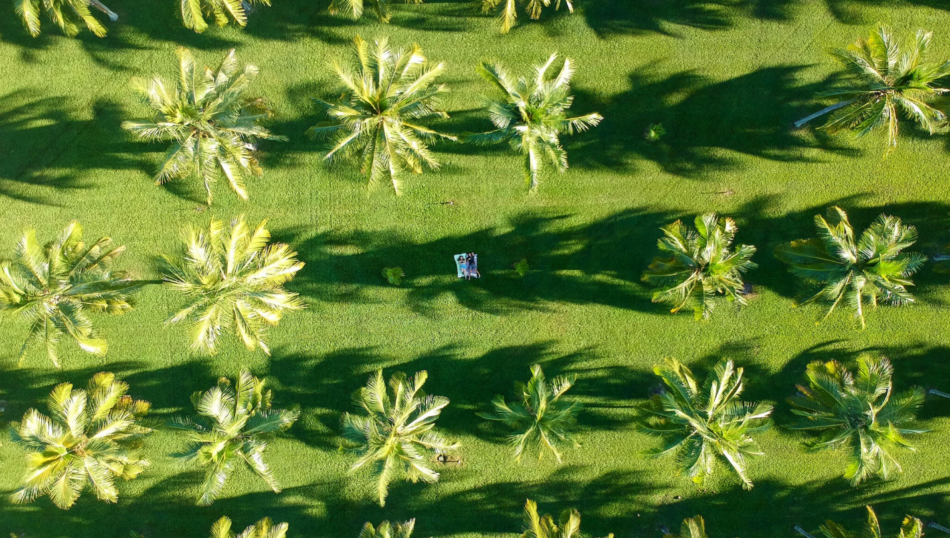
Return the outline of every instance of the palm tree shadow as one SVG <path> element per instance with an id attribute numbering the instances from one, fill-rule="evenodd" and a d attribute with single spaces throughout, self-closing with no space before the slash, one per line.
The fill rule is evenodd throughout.
<path id="1" fill-rule="evenodd" d="M 636 159 L 652 161 L 669 173 L 698 180 L 712 170 L 733 170 L 741 162 L 730 154 L 741 154 L 779 162 L 817 162 L 813 149 L 854 157 L 856 151 L 840 145 L 820 131 L 792 131 L 792 123 L 812 110 L 816 92 L 833 84 L 834 80 L 803 84 L 798 81 L 799 74 L 807 66 L 780 66 L 761 68 L 750 73 L 721 82 L 714 82 L 695 72 L 685 71 L 659 78 L 654 75 L 655 65 L 648 65 L 630 74 L 630 91 L 606 98 L 581 90 L 576 90 L 575 109 L 582 111 L 599 111 L 606 119 L 580 143 L 571 142 L 569 150 L 574 164 L 595 168 L 628 169 Z M 639 134 L 655 123 L 661 123 L 667 132 L 659 141 L 651 141 Z"/>

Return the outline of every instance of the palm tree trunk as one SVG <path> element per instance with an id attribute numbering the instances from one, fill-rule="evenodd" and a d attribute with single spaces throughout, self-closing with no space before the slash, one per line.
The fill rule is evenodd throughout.
<path id="1" fill-rule="evenodd" d="M 98 9 L 106 14 L 112 22 L 116 22 L 119 18 L 116 13 L 112 11 L 99 0 L 90 0 L 90 5 Z"/>
<path id="2" fill-rule="evenodd" d="M 852 100 L 843 101 L 827 107 L 794 123 L 795 128 L 800 128 L 810 121 L 821 116 L 853 103 L 856 99 L 850 99 Z"/>
<path id="3" fill-rule="evenodd" d="M 793 529 L 807 538 L 815 538 L 815 537 L 807 532 L 799 526 L 796 525 Z"/>
<path id="4" fill-rule="evenodd" d="M 945 527 L 934 522 L 930 522 L 926 524 L 928 527 L 936 529 L 948 534 L 950 534 L 950 528 Z"/>
<path id="5" fill-rule="evenodd" d="M 928 392 L 929 394 L 936 395 L 941 397 L 950 399 L 950 394 L 940 391 L 936 389 L 930 389 Z"/>

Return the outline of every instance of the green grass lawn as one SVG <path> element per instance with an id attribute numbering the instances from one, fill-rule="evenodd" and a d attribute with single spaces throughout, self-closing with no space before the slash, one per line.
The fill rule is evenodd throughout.
<path id="1" fill-rule="evenodd" d="M 0 335 L 0 397 L 8 402 L 0 420 L 16 421 L 62 380 L 83 385 L 94 372 L 112 370 L 131 385 L 131 395 L 153 402 L 152 423 L 190 411 L 189 395 L 246 366 L 276 389 L 276 407 L 302 406 L 302 420 L 269 446 L 269 459 L 285 491 L 277 496 L 248 471 L 240 470 L 213 507 L 194 506 L 200 474 L 169 459 L 183 440 L 160 428 L 145 445 L 152 466 L 137 480 L 121 484 L 119 505 L 100 504 L 88 491 L 69 512 L 57 509 L 45 498 L 25 507 L 0 500 L 0 533 L 21 532 L 32 538 L 124 538 L 133 529 L 151 538 L 204 537 L 213 521 L 226 514 L 241 528 L 265 516 L 290 523 L 290 536 L 355 537 L 365 521 L 417 519 L 417 537 L 512 535 L 519 532 L 525 498 L 536 499 L 543 513 L 579 508 L 588 536 L 658 537 L 657 526 L 702 513 L 713 538 L 794 536 L 795 523 L 814 531 L 825 519 L 856 523 L 872 503 L 891 534 L 905 513 L 946 522 L 950 512 L 950 401 L 928 399 L 920 416 L 932 432 L 914 439 L 919 451 L 899 454 L 905 473 L 897 480 L 851 488 L 843 478 L 844 454 L 803 452 L 800 435 L 778 427 L 759 438 L 766 455 L 749 466 L 756 487 L 748 493 L 724 470 L 703 490 L 678 475 L 673 460 L 646 460 L 638 454 L 657 442 L 631 429 L 635 408 L 656 384 L 650 367 L 665 356 L 679 357 L 701 375 L 720 357 L 732 357 L 748 371 L 747 398 L 774 402 L 779 425 L 791 419 L 785 400 L 811 360 L 852 360 L 861 351 L 883 352 L 894 361 L 898 389 L 916 384 L 948 390 L 950 282 L 927 267 L 917 275 L 919 305 L 871 312 L 865 332 L 844 309 L 819 326 L 821 307 L 793 308 L 797 285 L 770 253 L 777 243 L 813 235 L 811 217 L 834 202 L 843 205 L 859 229 L 883 210 L 920 229 L 918 249 L 932 255 L 950 238 L 949 140 L 905 129 L 896 152 L 884 162 L 882 138 L 829 137 L 810 130 L 791 132 L 790 123 L 825 105 L 812 99 L 836 68 L 825 49 L 849 44 L 882 20 L 904 37 L 920 27 L 936 31 L 935 58 L 950 58 L 950 11 L 936 0 L 578 0 L 576 14 L 553 13 L 501 37 L 494 19 L 470 16 L 469 4 L 448 0 L 396 8 L 391 25 L 330 18 L 322 0 L 278 0 L 253 14 L 247 29 L 212 29 L 199 36 L 179 25 L 171 1 L 114 0 L 110 5 L 122 17 L 106 37 L 63 38 L 46 21 L 42 38 L 30 39 L 8 5 L 0 26 L 0 253 L 9 257 L 20 230 L 32 225 L 45 240 L 78 218 L 90 237 L 109 235 L 129 248 L 121 265 L 153 278 L 155 256 L 176 247 L 181 227 L 245 213 L 252 222 L 267 217 L 275 238 L 292 243 L 307 266 L 289 288 L 302 294 L 309 306 L 270 332 L 271 357 L 247 352 L 231 341 L 212 359 L 190 354 L 184 329 L 162 325 L 179 303 L 169 291 L 151 286 L 128 316 L 95 318 L 111 349 L 102 359 L 64 346 L 64 369 L 56 370 L 37 349 L 19 369 L 14 360 L 27 326 L 8 322 Z M 525 195 L 519 159 L 504 150 L 439 145 L 440 171 L 408 179 L 406 196 L 367 192 L 352 166 L 327 167 L 303 131 L 318 120 L 307 99 L 336 91 L 328 64 L 355 35 L 421 45 L 430 59 L 446 62 L 451 117 L 441 128 L 458 132 L 489 128 L 477 107 L 490 87 L 474 74 L 478 61 L 495 60 L 521 71 L 557 50 L 577 60 L 575 111 L 604 114 L 600 128 L 565 140 L 572 166 L 568 174 L 544 178 L 538 196 Z M 202 212 L 203 188 L 186 182 L 158 187 L 150 181 L 165 146 L 134 143 L 118 124 L 147 113 L 128 84 L 134 76 L 176 76 L 175 48 L 190 46 L 202 61 L 215 65 L 230 48 L 262 70 L 254 86 L 278 111 L 271 128 L 291 141 L 262 143 L 264 178 L 249 183 L 250 202 L 244 204 L 219 184 L 213 208 Z M 441 466 L 442 480 L 436 485 L 395 484 L 384 510 L 373 503 L 370 476 L 346 473 L 354 458 L 337 451 L 339 415 L 351 409 L 350 394 L 377 368 L 429 371 L 428 391 L 452 399 L 438 425 L 461 444 L 460 463 Z M 639 276 L 654 254 L 660 225 L 707 210 L 736 217 L 739 243 L 755 244 L 760 268 L 748 275 L 757 295 L 743 311 L 723 304 L 708 324 L 652 304 Z M 513 462 L 502 432 L 476 417 L 496 394 L 511 395 L 513 380 L 526 380 L 535 362 L 550 376 L 576 372 L 578 384 L 569 395 L 583 402 L 577 450 L 567 452 L 564 463 Z M 0 492 L 15 490 L 23 470 L 22 451 L 5 438 L 0 447 Z M 477 251 L 483 280 L 457 281 L 451 253 Z M 379 271 L 400 265 L 408 276 L 399 289 L 386 284 Z M 661 121 L 668 133 L 659 144 L 645 142 L 642 129 Z M 510 265 L 524 257 L 533 271 L 521 280 Z"/>

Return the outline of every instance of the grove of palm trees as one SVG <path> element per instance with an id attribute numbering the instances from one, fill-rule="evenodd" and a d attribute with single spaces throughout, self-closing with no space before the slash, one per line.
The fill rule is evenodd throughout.
<path id="1" fill-rule="evenodd" d="M 950 131 L 950 4 L 927 0 L 36 0 L 10 0 L 0 26 L 0 429 L 0 535 L 34 538 L 444 538 L 654 538 L 909 537 L 950 534 Z"/>

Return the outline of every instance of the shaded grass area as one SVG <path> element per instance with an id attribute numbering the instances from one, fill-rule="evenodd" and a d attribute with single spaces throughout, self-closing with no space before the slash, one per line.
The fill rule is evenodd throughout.
<path id="1" fill-rule="evenodd" d="M 950 401 L 929 398 L 920 416 L 929 433 L 913 439 L 919 450 L 898 455 L 906 471 L 897 481 L 848 488 L 842 454 L 808 454 L 799 449 L 801 436 L 778 427 L 760 438 L 767 456 L 750 464 L 756 487 L 747 493 L 726 473 L 699 489 L 676 474 L 674 462 L 640 457 L 655 442 L 631 429 L 635 408 L 657 384 L 651 366 L 667 355 L 682 359 L 702 376 L 722 356 L 746 367 L 749 399 L 774 402 L 779 425 L 791 419 L 785 400 L 811 360 L 852 360 L 861 352 L 884 353 L 895 363 L 897 389 L 913 385 L 947 390 L 947 281 L 927 268 L 915 277 L 920 305 L 871 312 L 864 332 L 844 309 L 819 326 L 820 307 L 792 308 L 801 289 L 770 253 L 778 243 L 813 235 L 812 217 L 833 203 L 844 206 L 859 229 L 883 211 L 919 228 L 918 249 L 931 256 L 950 240 L 950 195 L 946 193 L 947 145 L 908 128 L 895 155 L 883 162 L 880 138 L 829 137 L 819 130 L 791 131 L 790 123 L 825 105 L 812 96 L 837 80 L 825 48 L 846 45 L 881 20 L 906 33 L 920 26 L 937 30 L 936 56 L 950 56 L 947 7 L 931 0 L 577 0 L 574 16 L 562 8 L 500 37 L 493 18 L 472 17 L 469 2 L 449 1 L 395 7 L 392 25 L 329 17 L 325 2 L 282 0 L 255 12 L 246 30 L 214 29 L 198 36 L 176 24 L 174 3 L 116 0 L 109 4 L 122 18 L 106 38 L 64 39 L 51 28 L 31 40 L 12 16 L 0 19 L 0 156 L 0 256 L 11 251 L 20 228 L 33 225 L 44 238 L 77 217 L 91 236 L 108 235 L 129 247 L 123 263 L 142 277 L 154 277 L 153 257 L 174 247 L 181 226 L 246 213 L 250 222 L 269 217 L 275 239 L 291 243 L 307 266 L 289 287 L 306 298 L 308 310 L 289 316 L 268 334 L 273 356 L 249 354 L 233 341 L 210 359 L 190 354 L 183 329 L 162 324 L 179 303 L 165 289 L 149 288 L 128 316 L 95 318 L 111 349 L 104 359 L 66 349 L 64 370 L 54 370 L 37 351 L 19 368 L 13 360 L 26 327 L 9 323 L 0 333 L 0 421 L 15 421 L 60 382 L 81 383 L 106 368 L 130 383 L 132 395 L 153 402 L 152 426 L 190 410 L 189 395 L 246 366 L 274 387 L 277 407 L 301 405 L 301 421 L 270 445 L 268 457 L 285 490 L 276 496 L 248 472 L 237 471 L 223 498 L 210 507 L 193 506 L 200 474 L 167 458 L 183 441 L 160 429 L 145 448 L 153 464 L 140 479 L 122 484 L 119 505 L 98 504 L 88 493 L 69 511 L 56 510 L 46 499 L 24 507 L 0 499 L 0 530 L 41 538 L 125 537 L 133 529 L 149 537 L 206 535 L 212 522 L 226 514 L 241 528 L 264 516 L 291 523 L 291 536 L 355 536 L 365 521 L 417 519 L 417 537 L 515 535 L 526 498 L 536 499 L 545 514 L 577 507 L 589 536 L 649 537 L 691 515 L 703 514 L 712 537 L 794 536 L 794 524 L 814 531 L 826 518 L 850 524 L 864 520 L 863 506 L 871 503 L 891 530 L 906 512 L 947 523 Z M 352 166 L 327 166 L 303 132 L 318 120 L 307 99 L 337 92 L 328 64 L 355 34 L 421 44 L 430 58 L 447 62 L 449 118 L 439 128 L 458 132 L 488 129 L 480 98 L 491 89 L 473 73 L 478 61 L 498 61 L 521 73 L 556 50 L 577 60 L 575 111 L 602 113 L 605 122 L 588 133 L 564 138 L 572 167 L 567 175 L 544 175 L 539 195 L 525 196 L 519 158 L 500 148 L 437 145 L 442 170 L 410 178 L 406 197 L 367 192 Z M 250 183 L 250 204 L 218 189 L 211 209 L 200 207 L 202 186 L 182 181 L 158 188 L 150 180 L 165 148 L 129 140 L 119 123 L 145 111 L 127 84 L 132 77 L 175 73 L 173 48 L 188 45 L 209 65 L 231 48 L 263 70 L 254 90 L 275 106 L 272 130 L 291 141 L 260 144 L 265 176 Z M 350 395 L 377 368 L 429 371 L 428 390 L 451 400 L 438 425 L 461 444 L 457 463 L 437 464 L 443 480 L 435 485 L 395 484 L 385 510 L 373 505 L 368 475 L 345 473 L 353 458 L 337 452 L 339 414 L 352 409 Z M 639 276 L 654 255 L 660 225 L 707 210 L 736 217 L 739 242 L 756 245 L 759 268 L 748 275 L 756 295 L 746 309 L 723 304 L 706 324 L 654 304 Z M 513 463 L 503 430 L 475 417 L 497 394 L 508 395 L 536 362 L 550 375 L 578 374 L 571 396 L 582 403 L 577 450 L 568 451 L 562 467 L 550 461 Z M 0 492 L 13 491 L 22 471 L 22 453 L 6 439 L 0 443 Z M 483 280 L 456 280 L 452 253 L 478 251 Z M 401 266 L 408 275 L 400 288 L 384 282 L 380 269 Z M 655 144 L 644 139 L 643 130 L 661 122 L 668 134 Z M 531 268 L 523 279 L 511 267 L 523 258 Z"/>

